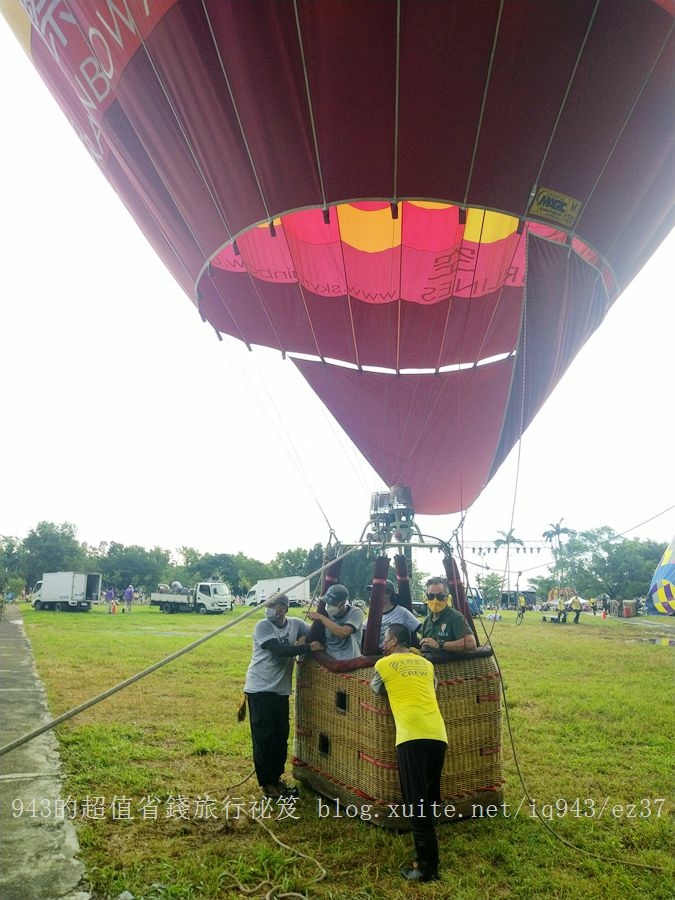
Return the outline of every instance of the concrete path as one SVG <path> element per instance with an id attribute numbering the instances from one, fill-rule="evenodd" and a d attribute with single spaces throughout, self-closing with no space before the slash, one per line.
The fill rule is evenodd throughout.
<path id="1" fill-rule="evenodd" d="M 76 858 L 79 847 L 73 823 L 64 815 L 59 816 L 58 800 L 64 800 L 57 740 L 52 732 L 46 732 L 26 744 L 0 757 L 0 897 L 4 900 L 89 900 L 90 896 L 84 884 L 84 868 Z M 42 685 L 36 670 L 30 642 L 24 630 L 20 607 L 11 604 L 6 607 L 0 623 L 0 747 L 5 745 L 51 719 Z"/>

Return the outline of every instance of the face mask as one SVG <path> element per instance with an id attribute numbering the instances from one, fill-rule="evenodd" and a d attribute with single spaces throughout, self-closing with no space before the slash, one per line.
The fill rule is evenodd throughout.
<path id="1" fill-rule="evenodd" d="M 339 606 L 326 606 L 326 613 L 331 620 L 338 618 L 343 614 L 343 609 Z"/>
<path id="2" fill-rule="evenodd" d="M 280 615 L 282 614 L 277 615 L 278 608 L 272 607 L 268 607 L 265 611 L 265 615 L 267 619 L 274 621 L 278 621 L 284 617 L 282 616 L 286 614 Z"/>
<path id="3" fill-rule="evenodd" d="M 435 614 L 439 613 L 446 608 L 447 604 L 447 600 L 427 600 L 427 605 L 430 611 Z"/>

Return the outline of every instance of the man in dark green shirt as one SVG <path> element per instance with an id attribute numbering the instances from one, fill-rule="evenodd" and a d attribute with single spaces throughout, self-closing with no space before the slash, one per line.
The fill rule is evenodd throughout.
<path id="1" fill-rule="evenodd" d="M 430 578 L 426 584 L 426 601 L 429 612 L 422 625 L 420 643 L 423 650 L 434 650 L 439 649 L 453 652 L 475 649 L 477 645 L 473 632 L 462 614 L 449 605 L 449 593 L 447 583 L 443 578 Z"/>

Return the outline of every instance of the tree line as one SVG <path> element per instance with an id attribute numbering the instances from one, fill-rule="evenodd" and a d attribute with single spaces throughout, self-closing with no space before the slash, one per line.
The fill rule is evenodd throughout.
<path id="1" fill-rule="evenodd" d="M 69 523 L 56 524 L 42 520 L 24 539 L 0 536 L 0 591 L 20 595 L 23 590 L 29 591 L 43 573 L 56 571 L 101 572 L 104 585 L 121 591 L 129 584 L 147 593 L 157 589 L 158 584 L 178 581 L 187 586 L 206 580 L 221 580 L 227 583 L 234 595 L 244 595 L 261 579 L 291 576 L 307 576 L 324 564 L 325 547 L 319 542 L 308 549 L 296 548 L 279 552 L 272 561 L 266 563 L 239 553 L 202 553 L 188 546 L 179 547 L 174 554 L 164 548 L 103 542 L 96 548 L 78 540 L 75 526 Z M 551 534 L 553 565 L 546 574 L 529 578 L 525 571 L 519 581 L 521 589 L 529 584 L 543 600 L 552 588 L 571 587 L 582 597 L 606 595 L 613 600 L 647 595 L 653 573 L 667 545 L 655 541 L 622 538 L 607 526 L 580 532 L 562 526 L 561 521 L 543 534 Z M 344 559 L 341 576 L 352 597 L 367 601 L 373 566 L 373 551 L 363 548 Z M 494 573 L 481 577 L 480 588 L 486 600 L 496 600 L 505 586 L 501 577 Z M 427 573 L 415 568 L 411 586 L 414 597 L 420 594 Z M 507 535 L 509 544 L 520 543 L 512 532 Z M 318 578 L 314 578 L 310 586 L 312 591 L 316 590 Z"/>
<path id="2" fill-rule="evenodd" d="M 554 562 L 545 575 L 530 576 L 526 571 L 518 573 L 517 583 L 521 590 L 530 586 L 541 600 L 546 599 L 552 589 L 568 588 L 585 598 L 605 596 L 610 599 L 628 599 L 646 596 L 655 570 L 667 545 L 652 540 L 628 539 L 620 535 L 608 526 L 582 531 L 563 526 L 561 521 L 552 524 L 541 535 L 550 544 Z M 507 589 L 504 578 L 495 573 L 479 576 L 481 593 L 489 602 L 498 602 L 502 591 Z M 512 530 L 495 540 L 495 548 L 523 545 L 523 541 L 516 537 Z M 514 588 L 514 578 L 511 572 L 508 589 Z"/>
<path id="3" fill-rule="evenodd" d="M 550 575 L 529 580 L 538 593 L 548 592 L 552 587 L 569 587 L 585 598 L 605 596 L 611 599 L 628 599 L 647 596 L 654 572 L 667 546 L 665 542 L 660 543 L 652 540 L 629 539 L 619 536 L 607 525 L 597 528 L 578 532 L 572 529 L 565 529 L 567 540 L 563 543 L 560 539 L 553 549 L 554 565 Z"/>
<path id="4" fill-rule="evenodd" d="M 129 584 L 146 593 L 157 590 L 158 584 L 178 581 L 186 587 L 207 580 L 223 580 L 234 595 L 244 596 L 260 579 L 309 575 L 324 564 L 325 547 L 318 543 L 308 549 L 294 548 L 277 553 L 271 562 L 263 562 L 240 553 L 201 553 L 194 548 L 183 546 L 172 552 L 157 546 L 150 549 L 137 545 L 126 545 L 116 542 L 103 542 L 96 548 L 78 540 L 75 526 L 70 523 L 57 524 L 42 520 L 24 539 L 0 536 L 0 592 L 11 592 L 19 596 L 23 590 L 29 591 L 44 572 L 68 571 L 102 573 L 104 587 L 123 591 Z M 367 599 L 373 566 L 372 553 L 364 549 L 356 552 L 344 560 L 340 578 L 354 598 Z M 317 588 L 318 576 L 311 580 L 311 591 Z"/>

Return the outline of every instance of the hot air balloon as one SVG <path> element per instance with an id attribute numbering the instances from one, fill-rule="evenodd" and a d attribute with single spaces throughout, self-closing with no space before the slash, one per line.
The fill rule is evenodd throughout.
<path id="1" fill-rule="evenodd" d="M 563 0 L 543 4 L 518 0 L 371 0 L 367 3 L 297 0 L 155 0 L 68 0 L 16 3 L 2 5 L 36 67 L 105 175 L 206 323 L 250 346 L 265 345 L 290 358 L 386 484 L 406 488 L 419 513 L 448 513 L 467 509 L 497 470 L 591 333 L 673 226 L 673 74 L 675 59 L 673 0 Z M 329 796 L 386 803 L 398 791 L 392 721 L 368 688 L 368 659 L 357 673 L 309 665 L 297 684 L 295 774 Z M 437 662 L 448 716 L 455 726 L 443 784 L 458 813 L 484 802 L 499 803 L 502 790 L 499 675 L 489 647 L 464 660 Z M 374 584 L 384 585 L 388 560 L 379 556 Z M 448 570 L 449 581 L 459 590 L 459 574 Z"/>
<path id="2" fill-rule="evenodd" d="M 22 5 L 5 4 L 15 31 L 103 172 L 206 322 L 249 345 L 268 345 L 289 357 L 386 483 L 410 485 L 418 513 L 446 513 L 468 508 L 496 471 L 589 335 L 669 230 L 673 222 L 673 3 L 669 0 L 580 0 L 552 3 L 373 0 L 369 3 L 211 0 L 160 0 L 152 5 L 78 0 Z"/>
<path id="3" fill-rule="evenodd" d="M 666 550 L 655 571 L 647 597 L 647 611 L 651 614 L 658 614 L 675 615 L 675 536 Z"/>

